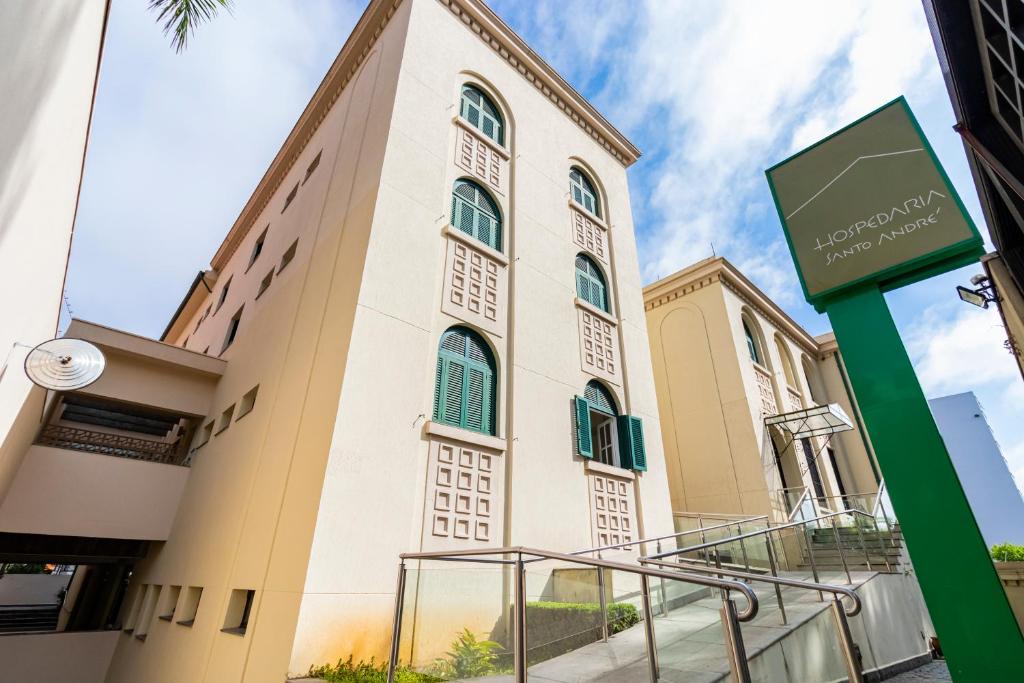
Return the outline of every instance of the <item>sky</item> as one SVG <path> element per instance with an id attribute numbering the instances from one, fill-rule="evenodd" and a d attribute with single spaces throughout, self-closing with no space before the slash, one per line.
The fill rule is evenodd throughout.
<path id="1" fill-rule="evenodd" d="M 632 206 L 645 284 L 713 254 L 727 257 L 813 335 L 828 331 L 828 320 L 805 304 L 765 180 L 763 170 L 903 93 L 972 215 L 987 238 L 983 219 L 920 0 L 779 0 L 772 2 L 704 0 L 494 0 L 491 7 L 644 153 L 629 171 Z M 234 0 L 234 10 L 199 28 L 186 51 L 176 55 L 142 0 L 114 0 L 108 27 L 68 279 L 67 302 L 73 316 L 158 338 L 198 270 L 204 269 L 346 39 L 366 3 L 352 0 Z M 975 265 L 896 291 L 886 297 L 928 397 L 975 391 L 1020 487 L 1024 491 L 1024 422 L 1018 418 L 1024 390 L 997 313 L 961 303 L 953 290 L 982 269 Z"/>

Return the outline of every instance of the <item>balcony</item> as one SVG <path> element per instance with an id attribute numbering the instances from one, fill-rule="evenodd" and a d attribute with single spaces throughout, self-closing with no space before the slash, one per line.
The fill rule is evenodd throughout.
<path id="1" fill-rule="evenodd" d="M 188 477 L 191 461 L 188 451 L 196 427 L 212 410 L 213 391 L 224 369 L 224 361 L 75 319 L 66 335 L 90 341 L 102 350 L 108 363 L 97 382 L 76 392 L 50 393 L 33 443 L 24 449 L 15 474 L 0 505 L 0 532 L 72 537 L 147 540 L 167 539 Z"/>

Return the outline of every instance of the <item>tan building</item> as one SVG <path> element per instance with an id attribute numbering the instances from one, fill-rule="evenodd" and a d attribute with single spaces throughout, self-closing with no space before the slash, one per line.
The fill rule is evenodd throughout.
<path id="1" fill-rule="evenodd" d="M 643 288 L 673 508 L 678 511 L 756 515 L 768 514 L 784 520 L 805 489 L 819 506 L 839 511 L 858 504 L 858 494 L 873 496 L 879 490 L 878 472 L 846 381 L 841 357 L 832 334 L 813 338 L 724 258 L 707 259 Z M 765 418 L 837 402 L 855 428 L 832 436 L 793 440 L 786 431 L 765 425 Z"/>
<path id="2" fill-rule="evenodd" d="M 67 333 L 97 344 L 108 357 L 104 377 L 84 390 L 54 396 L 0 508 L 0 531 L 21 534 L 24 552 L 43 535 L 57 538 L 49 552 L 100 572 L 133 565 L 126 596 L 94 590 L 99 626 L 121 626 L 106 678 L 111 681 L 275 681 L 351 654 L 358 660 L 387 655 L 400 551 L 526 545 L 567 550 L 669 533 L 672 524 L 626 175 L 639 152 L 479 0 L 373 0 L 206 270 L 198 274 L 159 342 L 76 320 Z M 64 659 L 99 656 L 68 649 Z"/>

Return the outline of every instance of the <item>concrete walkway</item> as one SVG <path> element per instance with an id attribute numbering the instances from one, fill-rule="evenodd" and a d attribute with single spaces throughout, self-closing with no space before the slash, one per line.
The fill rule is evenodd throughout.
<path id="1" fill-rule="evenodd" d="M 916 669 L 906 672 L 888 680 L 888 683 L 943 683 L 953 681 L 945 661 L 940 660 L 932 662 Z"/>
<path id="2" fill-rule="evenodd" d="M 722 603 L 716 592 L 711 596 L 669 611 L 667 615 L 656 614 L 654 621 L 660 679 L 663 683 L 713 683 L 727 679 L 729 668 L 719 610 Z M 529 667 L 529 680 L 547 683 L 581 683 L 586 682 L 617 683 L 649 680 L 649 667 L 643 623 L 610 637 L 608 642 L 596 642 Z M 758 595 L 760 608 L 757 618 L 741 626 L 748 658 L 776 642 L 794 629 L 828 608 L 829 601 L 819 602 L 817 592 L 788 588 L 782 591 L 788 624 L 783 624 L 773 586 L 757 583 L 752 585 Z M 845 575 L 825 574 L 820 577 L 824 583 L 845 585 Z M 868 572 L 853 572 L 855 586 L 874 575 Z M 478 679 L 494 683 L 512 681 L 512 676 L 495 676 Z"/>

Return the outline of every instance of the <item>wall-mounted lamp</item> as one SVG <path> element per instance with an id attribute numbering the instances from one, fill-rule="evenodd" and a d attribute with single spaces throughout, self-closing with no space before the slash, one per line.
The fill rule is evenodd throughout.
<path id="1" fill-rule="evenodd" d="M 988 309 L 988 304 L 996 302 L 1000 300 L 988 276 L 983 274 L 979 274 L 972 277 L 970 281 L 977 288 L 973 289 L 962 286 L 957 286 L 956 290 L 961 300 L 984 309 Z"/>

